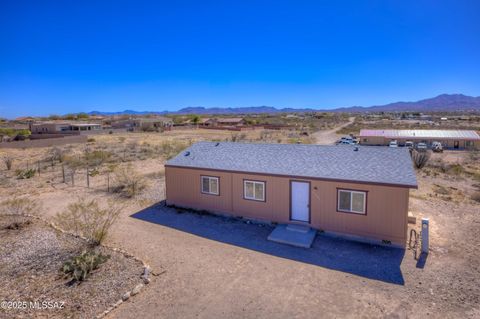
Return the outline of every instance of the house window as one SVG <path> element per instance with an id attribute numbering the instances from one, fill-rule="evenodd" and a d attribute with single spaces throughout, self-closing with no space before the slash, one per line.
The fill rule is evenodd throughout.
<path id="1" fill-rule="evenodd" d="M 339 189 L 336 191 L 338 192 L 337 197 L 338 197 L 337 210 L 340 212 L 344 212 L 360 214 L 366 214 L 366 192 L 362 191 L 347 190 Z"/>
<path id="2" fill-rule="evenodd" d="M 465 144 L 466 148 L 472 148 L 474 146 L 474 142 L 472 141 L 465 141 Z"/>
<path id="3" fill-rule="evenodd" d="M 205 194 L 218 195 L 219 195 L 219 178 L 217 177 L 205 176 L 201 176 L 201 192 Z"/>
<path id="4" fill-rule="evenodd" d="M 244 199 L 260 201 L 265 201 L 265 182 L 244 180 Z"/>

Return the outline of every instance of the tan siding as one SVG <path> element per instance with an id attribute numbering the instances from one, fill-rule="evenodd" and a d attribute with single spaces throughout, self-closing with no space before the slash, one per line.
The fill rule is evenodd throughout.
<path id="1" fill-rule="evenodd" d="M 290 223 L 290 178 L 286 177 L 270 176 L 201 170 L 170 167 L 166 167 L 167 204 L 210 211 L 255 219 L 285 223 Z M 404 245 L 406 240 L 407 232 L 407 220 L 409 189 L 368 184 L 345 183 L 304 179 L 311 183 L 311 226 L 322 230 L 372 238 L 379 240 L 389 240 L 394 243 Z M 337 212 L 337 188 L 360 190 L 367 191 L 367 214 L 363 215 Z M 262 181 L 266 182 L 266 201 L 262 202 L 243 199 L 243 179 Z M 200 190 L 200 175 L 215 176 L 220 177 L 220 196 L 202 194 Z"/>

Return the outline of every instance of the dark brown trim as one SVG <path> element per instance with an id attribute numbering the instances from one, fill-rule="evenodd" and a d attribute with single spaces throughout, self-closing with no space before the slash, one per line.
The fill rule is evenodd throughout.
<path id="1" fill-rule="evenodd" d="M 220 177 L 218 176 L 204 175 L 200 175 L 200 186 L 201 194 L 208 195 L 216 196 L 220 196 Z M 216 178 L 217 178 L 217 180 L 218 194 L 203 192 L 203 177 Z"/>
<path id="2" fill-rule="evenodd" d="M 297 179 L 305 179 L 323 181 L 337 182 L 357 184 L 371 185 L 375 185 L 393 187 L 414 189 L 418 189 L 418 186 L 407 185 L 403 184 L 397 184 L 385 183 L 362 181 L 358 181 L 339 179 L 327 178 L 311 177 L 291 175 L 279 174 L 263 173 L 249 172 L 233 170 L 217 169 L 211 168 L 191 167 L 165 164 L 164 167 L 187 169 L 197 170 L 210 171 L 222 172 L 242 174 L 266 176 L 281 177 Z"/>
<path id="3" fill-rule="evenodd" d="M 251 179 L 245 178 L 243 179 L 242 180 L 242 197 L 244 200 L 248 200 L 256 202 L 261 202 L 266 203 L 267 195 L 267 182 L 263 180 L 253 180 Z M 264 199 L 262 200 L 260 200 L 248 198 L 245 197 L 245 184 L 246 180 L 248 182 L 256 182 L 263 183 L 264 185 Z M 254 191 L 255 193 L 255 190 Z M 233 197 L 233 194 L 232 195 Z"/>
<path id="4" fill-rule="evenodd" d="M 292 179 L 290 180 L 289 181 L 289 220 L 291 221 L 308 223 L 309 225 L 311 222 L 311 194 L 311 182 L 307 180 L 302 180 Z M 309 185 L 309 201 L 308 205 L 309 211 L 308 222 L 306 221 L 292 219 L 292 182 L 297 182 L 308 183 Z"/>
<path id="5" fill-rule="evenodd" d="M 340 213 L 352 214 L 357 215 L 363 216 L 367 216 L 368 210 L 368 192 L 370 191 L 355 189 L 350 189 L 337 187 L 336 190 L 336 211 Z M 360 192 L 365 193 L 365 213 L 362 213 L 350 211 L 341 210 L 339 207 L 339 191 L 343 191 L 341 190 L 346 191 Z"/>

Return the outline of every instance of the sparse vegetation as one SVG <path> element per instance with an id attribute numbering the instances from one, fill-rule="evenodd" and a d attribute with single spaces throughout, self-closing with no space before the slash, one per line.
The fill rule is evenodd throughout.
<path id="1" fill-rule="evenodd" d="M 167 141 L 163 142 L 160 146 L 160 151 L 163 157 L 168 160 L 175 156 L 184 149 L 191 145 L 191 142 L 187 143 L 181 141 L 175 140 L 170 140 L 172 141 Z"/>
<path id="2" fill-rule="evenodd" d="M 33 169 L 29 169 L 21 170 L 22 169 L 16 170 L 16 175 L 18 179 L 29 179 L 35 176 L 36 170 L 32 168 Z"/>
<path id="3" fill-rule="evenodd" d="M 430 151 L 424 152 L 419 152 L 416 150 L 412 150 L 411 153 L 412 159 L 414 164 L 417 169 L 422 169 L 427 163 L 430 158 L 431 154 L 431 152 Z"/>
<path id="4" fill-rule="evenodd" d="M 13 166 L 14 158 L 11 156 L 6 155 L 6 156 L 3 157 L 3 162 L 5 163 L 7 170 L 11 170 L 12 166 Z"/>
<path id="5" fill-rule="evenodd" d="M 114 180 L 116 185 L 112 188 L 113 192 L 118 193 L 125 197 L 130 198 L 134 197 L 140 193 L 146 187 L 146 183 L 144 178 L 136 171 L 129 165 L 129 166 L 117 168 L 114 173 L 115 175 Z"/>
<path id="6" fill-rule="evenodd" d="M 0 215 L 7 215 L 11 219 L 11 223 L 5 228 L 12 229 L 19 229 L 30 222 L 32 215 L 37 215 L 40 208 L 39 204 L 35 201 L 28 198 L 14 197 L 14 198 L 6 200 L 1 203 L 1 208 Z"/>
<path id="7" fill-rule="evenodd" d="M 59 227 L 65 230 L 84 237 L 92 244 L 95 245 L 101 244 L 107 237 L 110 230 L 114 223 L 118 220 L 122 207 L 110 201 L 106 207 L 101 207 L 96 200 L 91 200 L 81 199 L 76 202 L 69 205 L 65 211 L 56 215 L 55 220 Z"/>
<path id="8" fill-rule="evenodd" d="M 93 251 L 88 251 L 84 250 L 81 254 L 72 258 L 64 263 L 61 270 L 64 275 L 64 278 L 70 278 L 72 283 L 84 281 L 90 274 L 94 270 L 98 269 L 101 264 L 107 261 L 110 256 L 106 255 Z"/>

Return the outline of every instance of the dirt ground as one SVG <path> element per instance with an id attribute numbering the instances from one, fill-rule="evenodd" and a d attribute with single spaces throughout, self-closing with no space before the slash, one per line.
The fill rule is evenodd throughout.
<path id="1" fill-rule="evenodd" d="M 85 187 L 85 181 L 79 174 L 75 187 L 62 183 L 60 171 L 53 169 L 29 180 L 12 179 L 12 173 L 2 169 L 0 193 L 3 198 L 17 194 L 28 195 L 43 203 L 45 217 L 49 219 L 79 197 L 97 198 L 106 201 L 110 198 L 125 203 L 126 207 L 107 244 L 124 249 L 150 264 L 155 272 L 159 273 L 141 294 L 130 299 L 108 316 L 112 318 L 289 318 L 347 317 L 354 318 L 420 318 L 425 316 L 435 318 L 480 318 L 480 204 L 471 199 L 480 182 L 474 172 L 480 173 L 479 161 L 472 160 L 467 152 L 447 152 L 435 154 L 430 161 L 433 165 L 418 171 L 419 189 L 411 192 L 410 209 L 417 217 L 417 224 L 412 227 L 419 231 L 419 218 L 429 216 L 431 227 L 430 241 L 431 251 L 426 259 L 416 260 L 411 250 L 401 250 L 356 243 L 319 235 L 310 250 L 294 248 L 265 240 L 272 228 L 225 218 L 166 209 L 158 205 L 164 197 L 163 156 L 152 156 L 128 162 L 146 177 L 149 186 L 139 197 L 126 200 L 106 191 L 105 175 L 92 177 L 90 188 Z M 95 144 L 105 147 L 135 142 L 140 145 L 147 140 L 151 146 L 166 140 L 223 140 L 231 138 L 232 132 L 199 130 L 191 131 L 170 131 L 164 135 L 156 133 L 96 136 Z M 31 164 L 47 150 L 11 150 L 14 156 L 20 158 L 16 164 L 23 167 L 28 159 Z M 257 139 L 261 132 L 249 132 L 245 138 Z M 469 168 L 468 172 L 456 170 L 456 164 Z M 440 159 L 445 167 L 434 166 Z M 323 136 L 333 136 L 334 131 Z"/>
<path id="2" fill-rule="evenodd" d="M 327 130 L 323 130 L 315 132 L 313 136 L 316 140 L 316 144 L 328 145 L 335 144 L 335 142 L 339 140 L 342 136 L 342 134 L 337 133 L 344 128 L 347 127 L 353 123 L 355 119 L 355 117 L 350 117 L 348 121 L 348 122 L 345 123 L 340 125 L 335 128 Z"/>

